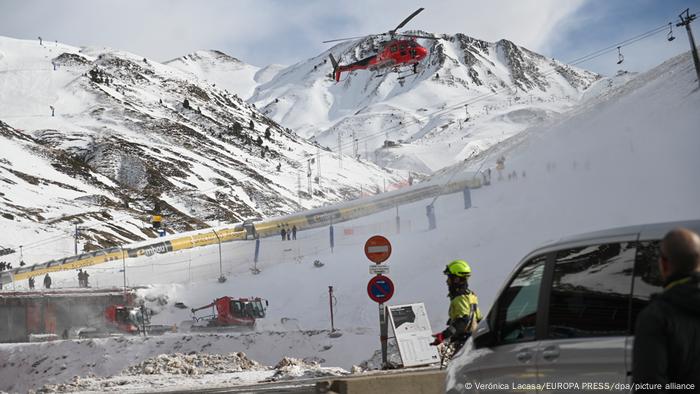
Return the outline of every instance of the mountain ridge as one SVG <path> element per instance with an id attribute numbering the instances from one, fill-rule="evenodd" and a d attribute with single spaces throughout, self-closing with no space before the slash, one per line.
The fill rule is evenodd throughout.
<path id="1" fill-rule="evenodd" d="M 78 48 L 56 43 L 44 46 L 32 41 L 0 38 L 0 81 L 4 91 L 0 94 L 3 150 L 0 176 L 6 186 L 0 199 L 0 216 L 13 231 L 5 242 L 20 246 L 41 233 L 54 238 L 66 249 L 74 242 L 66 229 L 78 225 L 86 230 L 77 232 L 79 245 L 85 251 L 156 236 L 150 222 L 150 214 L 161 213 L 168 233 L 202 228 L 221 222 L 237 222 L 243 219 L 278 215 L 357 197 L 360 191 L 379 188 L 382 184 L 400 184 L 404 176 L 387 172 L 369 163 L 346 160 L 344 165 L 337 157 L 268 118 L 238 96 L 187 72 L 127 52 L 94 48 Z M 311 160 L 323 160 L 323 173 L 318 174 L 319 164 L 310 165 Z"/>

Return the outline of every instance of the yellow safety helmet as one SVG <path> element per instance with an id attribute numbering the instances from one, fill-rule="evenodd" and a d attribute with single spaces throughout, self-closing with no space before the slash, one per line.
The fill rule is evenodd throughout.
<path id="1" fill-rule="evenodd" d="M 445 275 L 451 275 L 456 276 L 462 278 L 466 278 L 470 277 L 471 273 L 471 269 L 468 263 L 462 260 L 455 260 L 446 265 L 444 272 Z"/>

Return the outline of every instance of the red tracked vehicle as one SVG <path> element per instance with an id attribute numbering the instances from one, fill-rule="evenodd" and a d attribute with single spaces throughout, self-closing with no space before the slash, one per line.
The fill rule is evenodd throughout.
<path id="1" fill-rule="evenodd" d="M 217 299 L 207 305 L 200 307 L 191 309 L 193 320 L 190 330 L 201 331 L 216 330 L 243 329 L 252 329 L 257 319 L 265 317 L 266 309 L 268 305 L 268 301 L 260 298 L 236 298 L 225 296 Z M 204 316 L 197 316 L 195 312 L 212 307 L 212 313 Z"/>

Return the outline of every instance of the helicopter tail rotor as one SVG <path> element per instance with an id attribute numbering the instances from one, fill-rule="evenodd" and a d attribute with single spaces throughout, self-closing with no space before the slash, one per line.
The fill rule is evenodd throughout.
<path id="1" fill-rule="evenodd" d="M 333 68 L 333 72 L 336 82 L 338 82 L 340 78 L 340 72 L 339 65 L 337 61 L 333 56 L 334 55 L 330 54 L 329 55 Z"/>

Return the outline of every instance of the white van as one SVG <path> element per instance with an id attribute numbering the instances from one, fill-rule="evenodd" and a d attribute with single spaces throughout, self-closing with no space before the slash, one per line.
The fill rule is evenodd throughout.
<path id="1" fill-rule="evenodd" d="M 488 315 L 479 325 L 473 337 L 453 359 L 447 373 L 447 393 L 496 392 L 537 392 L 624 391 L 631 382 L 632 350 L 636 317 L 648 303 L 652 294 L 663 291 L 657 263 L 660 239 L 673 228 L 684 227 L 700 233 L 700 220 L 662 223 L 613 229 L 571 237 L 535 250 L 519 263 L 501 290 Z"/>

